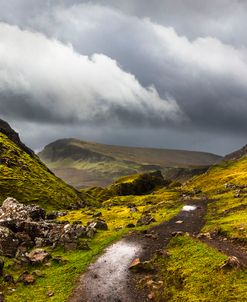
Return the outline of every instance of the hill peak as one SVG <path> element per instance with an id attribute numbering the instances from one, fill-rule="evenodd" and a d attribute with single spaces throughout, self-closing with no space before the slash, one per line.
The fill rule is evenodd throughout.
<path id="1" fill-rule="evenodd" d="M 237 160 L 247 155 L 247 143 L 246 145 L 242 147 L 242 148 L 227 155 L 223 158 L 224 161 L 231 160 Z"/>
<path id="2" fill-rule="evenodd" d="M 19 137 L 19 134 L 14 130 L 11 127 L 7 122 L 1 119 L 0 120 L 0 132 L 2 132 L 4 134 L 13 142 L 20 148 L 27 153 L 32 156 L 34 156 L 34 152 L 24 144 L 21 141 Z"/>

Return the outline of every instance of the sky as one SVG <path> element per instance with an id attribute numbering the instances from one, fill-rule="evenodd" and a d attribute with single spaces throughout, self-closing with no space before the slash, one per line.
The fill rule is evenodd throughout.
<path id="1" fill-rule="evenodd" d="M 0 0 L 0 117 L 10 123 L 20 134 L 23 141 L 35 150 L 41 150 L 46 144 L 59 138 L 70 137 L 110 144 L 207 151 L 219 154 L 226 154 L 246 144 L 247 120 L 247 2 L 239 0 L 124 0 L 97 0 L 93 1 L 73 0 Z"/>

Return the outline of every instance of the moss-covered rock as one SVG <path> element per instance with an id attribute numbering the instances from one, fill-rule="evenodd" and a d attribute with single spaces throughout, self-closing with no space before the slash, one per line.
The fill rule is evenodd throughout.
<path id="1" fill-rule="evenodd" d="M 99 201 L 103 201 L 107 200 L 112 197 L 117 196 L 140 195 L 144 195 L 150 193 L 154 190 L 162 187 L 167 186 L 172 182 L 164 179 L 160 171 L 155 171 L 153 172 L 144 173 L 140 174 L 136 174 L 120 178 L 114 183 L 110 186 L 106 188 L 94 187 L 84 190 L 88 195 L 98 200 Z"/>

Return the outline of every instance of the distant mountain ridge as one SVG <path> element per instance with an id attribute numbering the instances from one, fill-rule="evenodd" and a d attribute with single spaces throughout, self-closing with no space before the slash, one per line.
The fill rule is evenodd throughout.
<path id="1" fill-rule="evenodd" d="M 40 158 L 45 162 L 52 171 L 67 182 L 79 188 L 89 186 L 102 186 L 110 184 L 116 178 L 127 175 L 152 170 L 163 170 L 168 167 L 183 168 L 204 168 L 212 165 L 220 161 L 221 157 L 211 153 L 181 150 L 175 150 L 152 148 L 131 147 L 112 145 L 101 144 L 93 142 L 82 141 L 77 139 L 60 139 L 46 146 L 39 154 Z"/>

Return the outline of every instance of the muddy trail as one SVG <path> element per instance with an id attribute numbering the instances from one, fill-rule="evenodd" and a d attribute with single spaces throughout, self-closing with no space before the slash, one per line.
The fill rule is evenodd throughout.
<path id="1" fill-rule="evenodd" d="M 136 274 L 130 273 L 129 266 L 135 258 L 139 258 L 143 261 L 148 260 L 160 249 L 164 250 L 172 237 L 178 232 L 188 233 L 195 236 L 199 233 L 204 224 L 204 217 L 206 213 L 209 200 L 202 200 L 195 203 L 191 202 L 186 205 L 177 215 L 170 220 L 162 223 L 150 229 L 146 232 L 140 233 L 132 233 L 106 249 L 104 253 L 94 263 L 90 265 L 86 273 L 82 275 L 73 293 L 68 302 L 141 302 L 150 301 L 147 297 L 147 293 L 137 288 L 135 285 L 140 277 Z M 237 247 L 231 246 L 231 255 L 239 256 Z M 217 240 L 210 240 L 212 246 L 219 249 L 222 245 L 217 246 Z"/>

